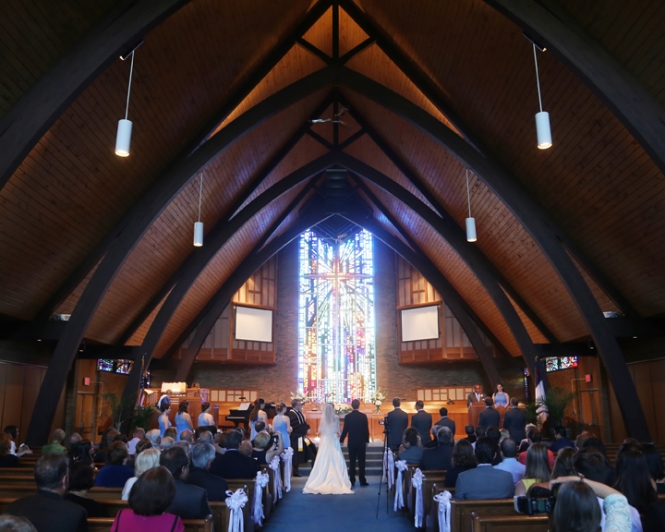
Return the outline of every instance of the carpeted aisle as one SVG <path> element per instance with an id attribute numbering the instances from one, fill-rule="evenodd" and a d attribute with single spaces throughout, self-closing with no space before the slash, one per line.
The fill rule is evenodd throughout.
<path id="1" fill-rule="evenodd" d="M 292 490 L 280 503 L 266 525 L 264 531 L 269 532 L 291 532 L 296 529 L 301 530 L 311 530 L 315 532 L 338 532 L 346 530 L 356 530 L 364 532 L 403 532 L 413 532 L 414 527 L 407 517 L 392 510 L 392 499 L 390 499 L 390 509 L 386 514 L 386 505 L 385 486 L 383 486 L 378 520 L 376 514 L 380 476 L 368 476 L 369 486 L 363 488 L 356 484 L 353 495 L 322 495 L 302 494 L 307 477 L 292 479 Z"/>

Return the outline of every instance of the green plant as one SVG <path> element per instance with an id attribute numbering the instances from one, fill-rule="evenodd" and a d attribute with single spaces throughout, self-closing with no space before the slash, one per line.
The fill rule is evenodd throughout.
<path id="1" fill-rule="evenodd" d="M 130 398 L 122 397 L 118 401 L 118 395 L 112 391 L 102 394 L 103 399 L 109 402 L 111 409 L 111 413 L 114 428 L 121 432 L 123 425 L 131 431 L 136 427 L 142 427 L 148 429 L 152 420 L 154 409 L 152 406 L 137 406 L 135 397 Z"/>
<path id="2" fill-rule="evenodd" d="M 526 409 L 525 407 L 526 415 L 526 422 L 528 423 L 537 424 L 537 413 L 538 405 L 534 401 L 526 402 Z"/>
<path id="3" fill-rule="evenodd" d="M 142 406 L 138 405 L 134 410 L 130 425 L 130 431 L 137 427 L 141 427 L 148 431 L 155 411 L 155 409 L 153 406 Z"/>
<path id="4" fill-rule="evenodd" d="M 544 404 L 547 409 L 550 426 L 554 427 L 563 423 L 565 409 L 572 400 L 573 398 L 573 394 L 561 387 L 553 387 L 547 392 L 546 397 L 540 404 Z"/>

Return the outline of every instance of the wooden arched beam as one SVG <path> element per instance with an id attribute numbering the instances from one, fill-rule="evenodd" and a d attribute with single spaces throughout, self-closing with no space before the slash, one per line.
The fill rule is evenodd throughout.
<path id="1" fill-rule="evenodd" d="M 665 173 L 665 109 L 604 47 L 587 33 L 562 7 L 552 0 L 483 0 L 488 4 L 518 25 L 541 45 L 545 46 L 589 86 L 598 98 L 612 111 L 649 155 L 664 175 Z"/>
<path id="2" fill-rule="evenodd" d="M 192 321 L 197 324 L 194 335 L 176 372 L 175 379 L 179 382 L 186 381 L 192 365 L 201 347 L 218 318 L 229 303 L 234 293 L 247 281 L 248 275 L 255 271 L 264 263 L 306 229 L 327 218 L 328 214 L 318 214 L 311 217 L 300 218 L 295 224 L 281 235 L 277 237 L 254 255 L 249 257 L 241 264 L 212 298 L 208 306 Z"/>
<path id="3" fill-rule="evenodd" d="M 91 31 L 50 70 L 40 78 L 0 121 L 0 190 L 4 186 L 30 151 L 64 111 L 102 71 L 141 39 L 148 32 L 191 0 L 152 0 L 125 2 L 122 10 L 115 10 Z"/>
<path id="4" fill-rule="evenodd" d="M 501 168 L 501 164 L 493 156 L 483 140 L 465 121 L 457 112 L 454 107 L 440 94 L 440 90 L 422 70 L 405 54 L 394 43 L 390 37 L 351 0 L 340 0 L 340 5 L 367 34 L 375 39 L 377 45 L 387 56 L 455 127 L 478 152 L 491 159 L 497 168 Z M 625 315 L 639 318 L 639 314 L 634 307 L 613 284 L 609 279 L 567 235 L 560 231 L 558 236 L 575 258 L 577 262 L 596 283 L 601 290 L 611 299 Z M 502 169 L 505 173 L 509 173 L 506 169 Z"/>
<path id="5" fill-rule="evenodd" d="M 444 301 L 460 324 L 477 354 L 489 381 L 493 385 L 502 382 L 492 356 L 479 332 L 478 327 L 466 309 L 463 299 L 450 283 L 424 254 L 414 251 L 397 238 L 393 236 L 384 229 L 372 218 L 359 217 L 355 212 L 351 211 L 343 216 L 352 222 L 368 230 L 411 264 L 427 279 L 442 296 Z M 396 228 L 401 234 L 405 234 L 398 225 Z"/>
<path id="6" fill-rule="evenodd" d="M 396 114 L 416 127 L 450 152 L 473 171 L 511 211 L 539 247 L 561 279 L 586 323 L 615 390 L 622 390 L 617 399 L 628 434 L 642 441 L 650 441 L 648 428 L 635 386 L 628 371 L 624 357 L 598 304 L 580 272 L 562 244 L 562 233 L 511 174 L 506 172 L 493 157 L 480 155 L 473 147 L 432 116 L 408 100 L 380 84 L 354 71 L 341 67 L 339 82 Z"/>
<path id="7" fill-rule="evenodd" d="M 44 407 L 34 412 L 28 430 L 28 440 L 31 445 L 41 445 L 47 438 L 59 396 L 85 331 L 107 290 L 122 265 L 148 229 L 165 209 L 196 174 L 212 160 L 245 135 L 274 115 L 304 98 L 334 82 L 337 74 L 337 67 L 328 67 L 305 77 L 270 96 L 250 109 L 219 132 L 190 156 L 183 154 L 160 176 L 144 196 L 135 204 L 127 218 L 127 225 L 119 229 L 116 238 L 100 263 L 80 298 L 55 349 L 37 399 Z"/>
<path id="8" fill-rule="evenodd" d="M 535 375 L 537 351 L 523 323 L 509 299 L 492 272 L 494 268 L 476 246 L 467 242 L 464 234 L 460 227 L 450 218 L 442 218 L 416 197 L 400 185 L 377 170 L 347 154 L 339 153 L 337 159 L 339 164 L 355 174 L 375 184 L 403 203 L 441 235 L 459 255 L 480 282 L 496 306 L 510 330 L 517 343 L 530 371 Z"/>

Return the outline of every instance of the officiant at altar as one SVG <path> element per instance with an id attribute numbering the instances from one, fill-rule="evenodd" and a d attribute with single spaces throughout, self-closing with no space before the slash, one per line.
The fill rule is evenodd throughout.
<path id="1" fill-rule="evenodd" d="M 303 404 L 300 399 L 293 399 L 292 404 L 292 408 L 289 413 L 290 426 L 292 430 L 290 436 L 291 446 L 294 450 L 293 461 L 293 476 L 298 477 L 302 476 L 298 471 L 300 463 L 305 463 L 310 457 L 313 463 L 316 457 L 316 447 L 306 436 L 310 428 L 306 421 L 305 415 L 302 410 Z"/>

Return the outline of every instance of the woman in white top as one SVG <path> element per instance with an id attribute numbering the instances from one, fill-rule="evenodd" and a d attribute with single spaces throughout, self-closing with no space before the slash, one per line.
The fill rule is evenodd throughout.
<path id="1" fill-rule="evenodd" d="M 250 414 L 249 419 L 251 429 L 250 442 L 254 440 L 257 434 L 256 428 L 255 427 L 257 422 L 264 422 L 265 426 L 264 428 L 267 428 L 268 422 L 268 418 L 267 414 L 264 409 L 265 407 L 265 401 L 261 398 L 257 398 L 254 404 L 254 407 Z"/>
<path id="2" fill-rule="evenodd" d="M 121 500 L 128 500 L 132 487 L 139 477 L 146 471 L 160 465 L 159 461 L 160 459 L 160 452 L 156 449 L 147 449 L 139 453 L 135 461 L 134 471 L 135 471 L 134 477 L 128 479 L 126 482 L 122 492 Z"/>
<path id="3" fill-rule="evenodd" d="M 204 402 L 202 405 L 202 412 L 198 418 L 198 427 L 207 426 L 215 426 L 213 416 L 209 412 L 211 405 L 209 402 Z"/>

